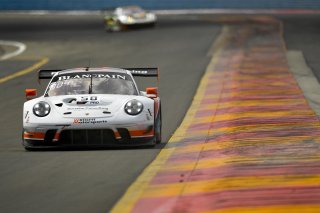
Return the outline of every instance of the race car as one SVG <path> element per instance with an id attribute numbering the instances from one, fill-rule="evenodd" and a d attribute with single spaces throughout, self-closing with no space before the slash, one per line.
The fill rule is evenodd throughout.
<path id="1" fill-rule="evenodd" d="M 23 145 L 26 150 L 33 150 L 38 148 L 81 147 L 127 146 L 150 145 L 154 145 L 161 142 L 161 104 L 157 87 L 146 88 L 146 91 L 139 91 L 136 83 L 133 77 L 158 77 L 158 68 L 127 68 L 123 69 L 122 68 L 81 68 L 62 70 L 40 70 L 38 74 L 39 80 L 44 79 L 51 79 L 43 95 L 35 99 L 37 91 L 34 89 L 26 89 L 25 93 L 28 101 L 24 102 L 23 113 Z"/>
<path id="2" fill-rule="evenodd" d="M 104 19 L 105 23 L 105 29 L 112 32 L 115 31 L 119 31 L 135 27 L 152 27 L 155 25 L 157 18 L 155 14 L 150 12 L 147 12 L 141 8 L 137 6 L 129 6 L 125 7 L 120 7 L 116 8 L 112 15 L 106 15 Z"/>

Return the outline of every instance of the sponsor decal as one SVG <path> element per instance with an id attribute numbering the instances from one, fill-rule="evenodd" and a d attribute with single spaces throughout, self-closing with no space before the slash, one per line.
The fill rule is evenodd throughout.
<path id="1" fill-rule="evenodd" d="M 87 96 L 83 97 L 81 97 L 80 100 L 82 102 L 90 100 L 89 99 L 89 97 Z"/>
<path id="2" fill-rule="evenodd" d="M 97 101 L 90 101 L 89 104 L 99 104 L 101 102 Z"/>
<path id="3" fill-rule="evenodd" d="M 126 76 L 125 75 L 117 74 L 77 74 L 75 75 L 63 75 L 58 77 L 58 81 L 73 79 L 80 79 L 87 78 L 91 78 L 92 75 L 92 78 L 108 78 L 117 79 L 126 80 Z"/>
<path id="4" fill-rule="evenodd" d="M 73 122 L 73 124 L 77 125 L 82 124 L 100 124 L 107 123 L 107 120 L 103 119 L 89 118 L 75 118 Z"/>
<path id="5" fill-rule="evenodd" d="M 67 110 L 104 110 L 108 111 L 108 108 L 104 107 L 68 107 Z"/>
<path id="6" fill-rule="evenodd" d="M 85 96 L 80 98 L 80 102 L 82 102 L 88 104 L 98 104 L 101 102 L 99 101 L 97 96 L 94 96 L 89 98 L 89 96 Z M 90 98 L 90 102 L 89 100 Z"/>
<path id="7" fill-rule="evenodd" d="M 86 109 L 93 110 L 104 110 L 108 111 L 108 108 L 106 107 L 89 107 Z"/>
<path id="8" fill-rule="evenodd" d="M 131 70 L 129 71 L 133 74 L 148 74 L 148 71 L 142 70 Z"/>
<path id="9" fill-rule="evenodd" d="M 68 107 L 67 110 L 84 110 L 87 108 L 83 107 Z"/>

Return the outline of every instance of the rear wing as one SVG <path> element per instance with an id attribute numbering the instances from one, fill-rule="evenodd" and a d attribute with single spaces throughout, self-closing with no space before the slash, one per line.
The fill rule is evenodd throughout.
<path id="1" fill-rule="evenodd" d="M 122 68 L 131 72 L 132 76 L 147 77 L 158 77 L 159 79 L 159 69 L 157 68 Z"/>
<path id="2" fill-rule="evenodd" d="M 38 73 L 38 80 L 45 79 L 50 79 L 58 72 L 62 70 L 63 69 L 57 70 L 58 69 L 54 70 L 39 70 Z"/>
<path id="3" fill-rule="evenodd" d="M 133 75 L 131 76 L 148 77 L 157 77 L 159 80 L 159 69 L 157 68 L 124 68 L 122 69 L 127 70 Z M 39 70 L 38 73 L 38 80 L 45 79 L 50 79 L 58 72 L 63 70 L 61 69 L 53 69 L 51 70 Z"/>

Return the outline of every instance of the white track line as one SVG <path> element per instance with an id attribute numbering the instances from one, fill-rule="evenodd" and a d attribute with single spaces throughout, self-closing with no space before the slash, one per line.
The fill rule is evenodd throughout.
<path id="1" fill-rule="evenodd" d="M 7 53 L 0 57 L 0 61 L 9 59 L 10 58 L 14 57 L 24 52 L 26 48 L 26 45 L 20 42 L 10 41 L 6 41 L 0 40 L 0 46 L 2 45 L 9 46 L 13 46 L 17 47 L 17 50 L 13 51 L 14 52 Z"/>

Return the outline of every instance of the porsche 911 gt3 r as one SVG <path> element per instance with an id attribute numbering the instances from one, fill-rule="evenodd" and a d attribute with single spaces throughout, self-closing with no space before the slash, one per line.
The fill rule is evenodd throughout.
<path id="1" fill-rule="evenodd" d="M 149 26 L 151 27 L 155 25 L 157 18 L 155 14 L 150 12 L 147 12 L 141 8 L 137 6 L 129 6 L 125 7 L 120 7 L 116 8 L 112 15 L 106 15 L 104 19 L 105 21 L 105 27 L 107 31 L 118 31 L 126 29 L 130 27 Z"/>
<path id="2" fill-rule="evenodd" d="M 156 87 L 151 88 L 147 88 L 146 92 L 139 91 L 133 76 L 141 76 L 145 77 L 158 76 L 158 68 L 131 68 L 127 69 L 107 68 L 77 68 L 79 69 L 57 70 L 39 70 L 39 79 L 51 79 L 43 95 L 25 102 L 23 109 L 23 145 L 28 150 L 37 148 L 83 146 L 94 146 L 92 147 L 130 145 L 135 146 L 149 144 L 153 145 L 161 142 L 161 104 Z M 36 95 L 36 89 L 26 89 L 26 96 L 28 100 Z"/>

